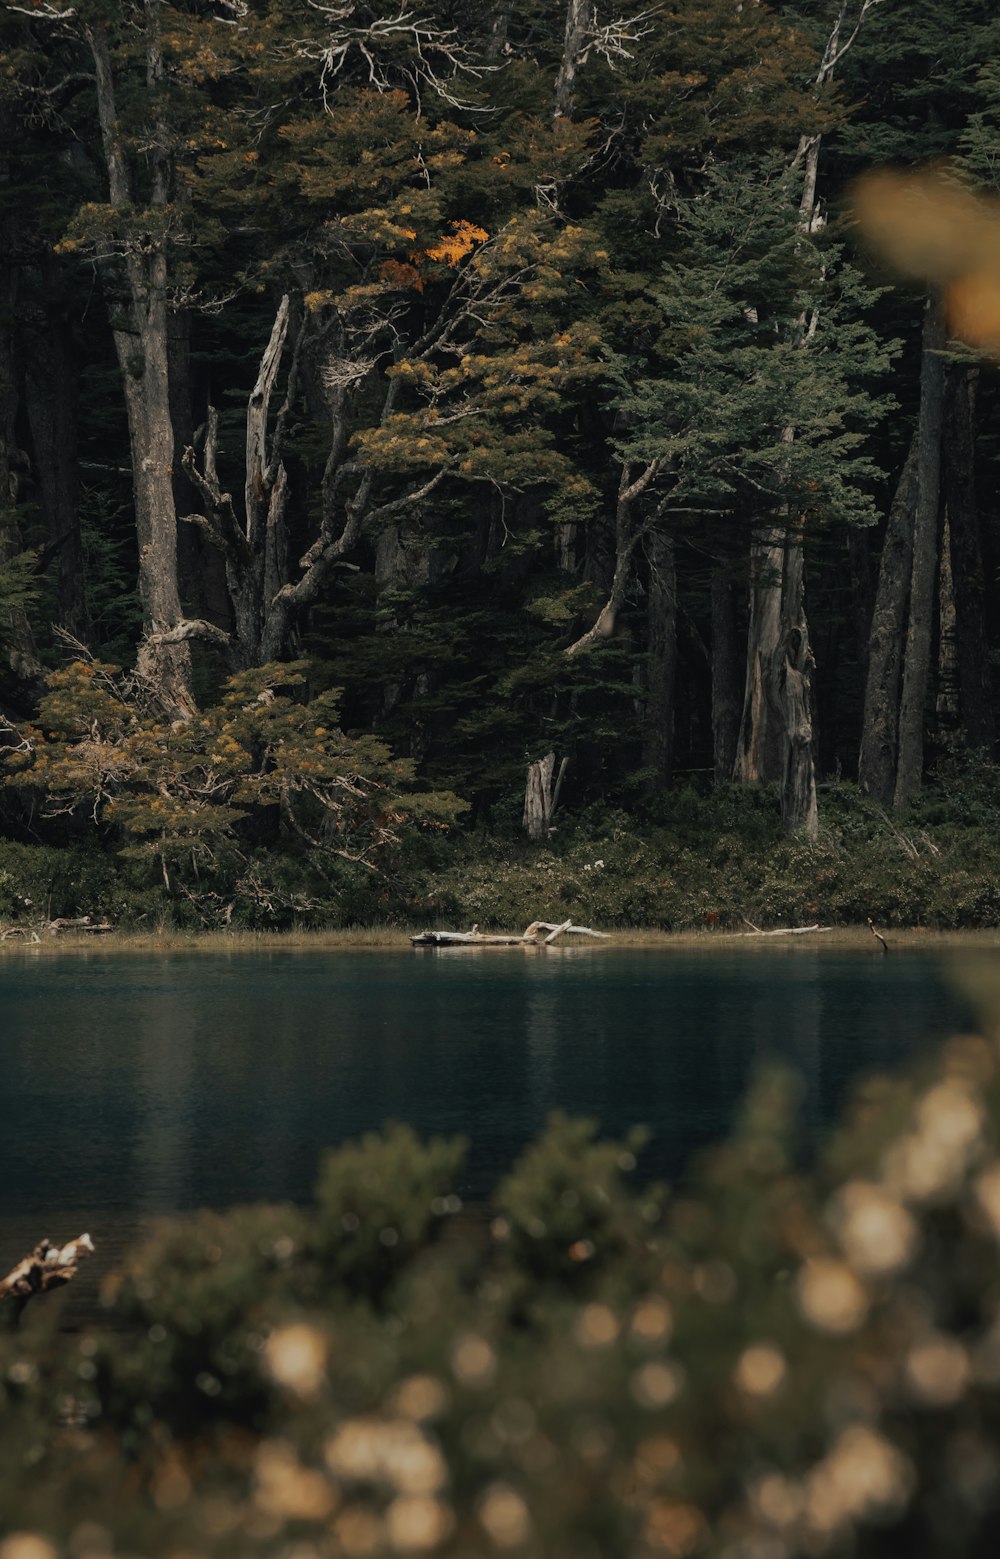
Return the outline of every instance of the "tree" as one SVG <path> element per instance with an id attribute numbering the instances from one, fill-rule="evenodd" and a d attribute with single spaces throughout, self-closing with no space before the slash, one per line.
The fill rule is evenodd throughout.
<path id="1" fill-rule="evenodd" d="M 870 523 L 874 511 L 865 487 L 874 470 L 863 446 L 886 407 L 863 387 L 886 368 L 888 352 L 858 316 L 870 295 L 835 249 L 803 234 L 790 179 L 781 167 L 758 183 L 744 165 L 713 168 L 703 194 L 679 207 L 678 224 L 685 260 L 664 267 L 664 287 L 657 299 L 663 325 L 655 356 L 636 372 L 622 364 L 622 379 L 632 384 L 618 402 L 629 434 L 623 445 L 635 465 L 642 460 L 654 497 L 619 553 L 663 523 L 747 527 L 767 556 L 758 557 L 757 619 L 751 610 L 751 697 L 763 707 L 744 716 L 742 777 L 783 779 L 783 816 L 791 831 L 815 827 L 808 683 L 810 653 L 802 613 L 802 533 L 819 522 Z M 775 614 L 767 633 L 759 614 Z"/>

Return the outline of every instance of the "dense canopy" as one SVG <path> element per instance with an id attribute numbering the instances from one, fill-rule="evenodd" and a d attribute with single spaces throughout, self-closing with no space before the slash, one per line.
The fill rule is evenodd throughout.
<path id="1" fill-rule="evenodd" d="M 667 3 L 615 17 L 584 0 L 386 8 L 305 0 L 49 0 L 0 8 L 0 497 L 0 702 L 7 725 L 3 832 L 15 842 L 139 849 L 195 893 L 191 866 L 217 865 L 223 910 L 238 877 L 217 854 L 258 845 L 378 870 L 380 853 L 463 821 L 515 833 L 528 767 L 553 752 L 563 814 L 616 809 L 637 820 L 663 814 L 673 784 L 772 786 L 785 833 L 818 839 L 824 783 L 857 778 L 868 809 L 912 807 L 926 775 L 962 751 L 992 758 L 996 724 L 996 287 L 997 21 L 987 0 L 809 0 L 799 4 Z M 229 714 L 277 694 L 297 733 L 295 763 Z M 299 906 L 326 892 L 310 867 Z M 349 779 L 350 816 L 330 791 Z"/>

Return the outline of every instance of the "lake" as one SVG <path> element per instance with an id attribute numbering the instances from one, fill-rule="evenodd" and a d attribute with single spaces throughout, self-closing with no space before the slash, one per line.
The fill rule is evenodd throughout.
<path id="1" fill-rule="evenodd" d="M 357 950 L 144 956 L 100 953 L 10 958 L 0 962 L 0 1269 L 43 1234 L 62 1239 L 89 1228 L 107 1261 L 154 1214 L 257 1200 L 307 1200 L 321 1150 L 395 1118 L 426 1133 L 465 1133 L 472 1139 L 463 1195 L 481 1201 L 553 1108 L 596 1117 L 609 1134 L 643 1122 L 654 1132 L 640 1169 L 670 1179 L 683 1175 L 694 1150 L 725 1134 L 756 1062 L 774 1056 L 793 1064 L 805 1079 L 802 1125 L 808 1143 L 835 1117 L 852 1077 L 911 1057 L 970 1017 L 935 957 L 917 952 L 870 953 L 788 945 L 727 950 L 565 948 L 491 951 Z"/>

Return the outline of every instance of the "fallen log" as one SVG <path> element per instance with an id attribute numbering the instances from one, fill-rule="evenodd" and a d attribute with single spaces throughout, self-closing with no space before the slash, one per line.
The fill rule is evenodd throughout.
<path id="1" fill-rule="evenodd" d="M 609 934 L 580 926 L 575 926 L 570 920 L 560 924 L 538 921 L 533 921 L 521 935 L 510 933 L 480 933 L 477 923 L 469 932 L 445 931 L 426 931 L 411 937 L 411 946 L 468 946 L 487 947 L 525 945 L 550 945 L 563 935 L 583 935 L 606 940 Z M 540 939 L 538 934 L 543 932 L 548 934 Z"/>
<path id="2" fill-rule="evenodd" d="M 76 931 L 92 934 L 101 934 L 110 933 L 114 928 L 106 916 L 96 919 L 92 914 L 80 917 L 71 918 L 65 917 L 59 917 L 48 922 L 44 929 L 51 935 L 58 935 L 65 932 Z"/>
<path id="3" fill-rule="evenodd" d="M 773 937 L 828 932 L 833 930 L 833 926 L 824 926 L 817 923 L 812 925 L 797 927 L 785 927 L 766 930 L 761 930 L 755 926 L 749 931 L 738 934 L 744 937 Z"/>
<path id="4" fill-rule="evenodd" d="M 44 1237 L 30 1254 L 22 1259 L 0 1282 L 0 1301 L 13 1299 L 13 1321 L 16 1326 L 27 1303 L 35 1296 L 65 1285 L 77 1275 L 79 1261 L 82 1257 L 94 1252 L 95 1248 L 89 1233 L 84 1233 L 63 1246 L 57 1246 Z"/>
<path id="5" fill-rule="evenodd" d="M 484 934 L 477 932 L 426 931 L 410 938 L 412 946 L 514 946 L 522 943 L 522 937 L 512 934 Z"/>

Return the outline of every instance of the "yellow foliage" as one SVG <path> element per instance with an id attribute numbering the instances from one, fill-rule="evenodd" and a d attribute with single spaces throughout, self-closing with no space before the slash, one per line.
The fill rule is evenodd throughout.
<path id="1" fill-rule="evenodd" d="M 464 221 L 451 222 L 452 234 L 442 236 L 438 243 L 427 247 L 423 252 L 424 256 L 433 261 L 451 266 L 458 264 L 476 245 L 487 240 L 489 233 L 474 224 Z"/>

